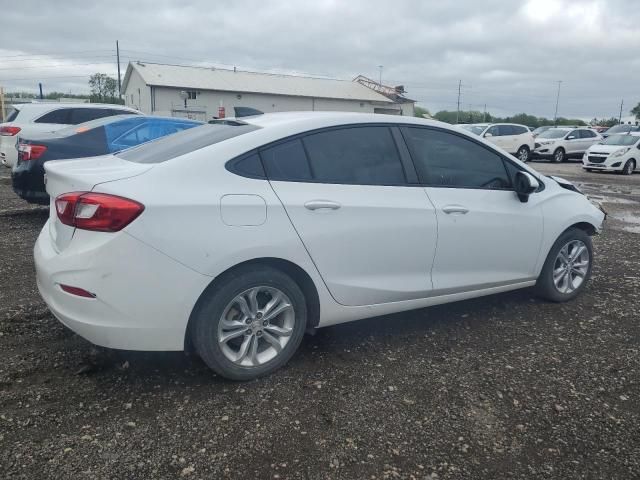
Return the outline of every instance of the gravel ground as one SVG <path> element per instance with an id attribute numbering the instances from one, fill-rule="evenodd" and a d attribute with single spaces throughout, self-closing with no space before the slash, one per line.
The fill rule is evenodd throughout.
<path id="1" fill-rule="evenodd" d="M 553 165 L 539 162 L 534 167 L 574 180 L 603 203 L 611 215 L 604 233 L 595 239 L 596 264 L 592 281 L 583 296 L 563 306 L 542 302 L 525 290 L 323 329 L 305 340 L 289 365 L 270 377 L 243 384 L 227 382 L 212 374 L 198 358 L 180 353 L 141 353 L 98 349 L 59 325 L 38 296 L 33 275 L 32 246 L 48 212 L 28 206 L 13 195 L 6 172 L 0 174 L 0 478 L 59 479 L 183 478 L 420 479 L 577 478 L 626 479 L 640 478 L 640 332 L 637 293 L 640 286 L 640 175 L 585 174 L 574 164 Z"/>

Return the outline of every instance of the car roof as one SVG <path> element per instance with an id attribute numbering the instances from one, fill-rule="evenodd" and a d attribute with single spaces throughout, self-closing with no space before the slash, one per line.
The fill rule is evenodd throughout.
<path id="1" fill-rule="evenodd" d="M 129 111 L 136 114 L 141 113 L 137 110 L 123 105 L 113 104 L 91 103 L 71 103 L 49 102 L 31 102 L 33 103 L 15 104 L 12 107 L 20 112 L 19 115 L 13 123 L 29 123 L 40 116 L 46 113 L 61 109 L 73 108 L 76 109 L 81 108 L 115 109 Z"/>

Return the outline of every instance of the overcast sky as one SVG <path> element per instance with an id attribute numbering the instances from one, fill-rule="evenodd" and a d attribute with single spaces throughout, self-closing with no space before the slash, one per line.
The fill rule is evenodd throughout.
<path id="1" fill-rule="evenodd" d="M 623 116 L 640 101 L 640 0 L 440 0 L 388 1 L 357 0 L 271 1 L 186 1 L 148 0 L 93 2 L 82 0 L 36 1 L 22 0 L 2 9 L 0 20 L 0 84 L 6 89 L 35 91 L 40 80 L 46 91 L 87 92 L 87 76 L 98 71 L 115 75 L 115 40 L 120 40 L 123 72 L 129 59 L 163 63 L 233 66 L 248 70 L 320 75 L 349 80 L 360 73 L 377 79 L 381 64 L 383 83 L 405 85 L 409 96 L 431 111 L 456 109 L 458 80 L 462 80 L 462 109 L 486 109 L 495 114 L 529 113 L 553 118 L 558 80 L 562 80 L 559 115 L 584 118 L 617 116 L 624 97 Z"/>

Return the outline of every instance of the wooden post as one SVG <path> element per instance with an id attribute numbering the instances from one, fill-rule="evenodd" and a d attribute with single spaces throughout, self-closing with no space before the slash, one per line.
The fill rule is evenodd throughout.
<path id="1" fill-rule="evenodd" d="M 0 114 L 1 122 L 4 123 L 5 119 L 5 105 L 4 92 L 4 88 L 0 86 Z"/>

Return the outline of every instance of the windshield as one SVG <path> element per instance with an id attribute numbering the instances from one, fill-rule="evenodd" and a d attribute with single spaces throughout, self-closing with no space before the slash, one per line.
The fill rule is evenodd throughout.
<path id="1" fill-rule="evenodd" d="M 632 126 L 628 125 L 617 125 L 608 129 L 607 132 L 608 134 L 619 133 L 625 133 L 630 131 Z"/>
<path id="2" fill-rule="evenodd" d="M 640 137 L 633 135 L 612 135 L 605 139 L 602 143 L 604 145 L 629 146 L 633 145 L 640 140 Z"/>
<path id="3" fill-rule="evenodd" d="M 548 129 L 540 134 L 537 138 L 540 139 L 544 138 L 553 139 L 561 138 L 565 136 L 569 131 L 570 130 L 552 129 Z"/>
<path id="4" fill-rule="evenodd" d="M 468 131 L 477 135 L 481 135 L 484 130 L 485 130 L 487 126 L 485 125 L 461 125 L 462 128 Z"/>

